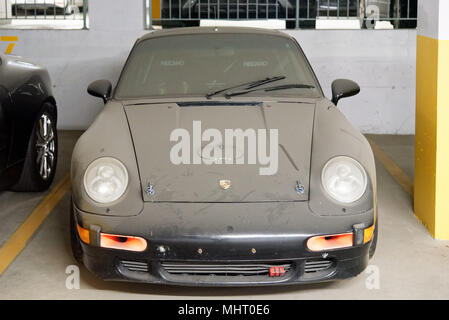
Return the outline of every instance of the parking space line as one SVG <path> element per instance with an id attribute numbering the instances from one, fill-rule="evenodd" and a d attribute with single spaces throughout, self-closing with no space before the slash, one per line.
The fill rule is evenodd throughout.
<path id="1" fill-rule="evenodd" d="M 368 138 L 367 138 L 372 148 L 375 157 L 385 168 L 390 174 L 401 186 L 406 192 L 413 196 L 413 182 L 407 174 L 387 155 L 380 147 L 376 145 L 374 141 Z"/>
<path id="2" fill-rule="evenodd" d="M 70 176 L 68 172 L 64 177 L 50 192 L 34 210 L 21 226 L 20 226 L 8 240 L 0 249 L 0 275 L 1 275 L 26 246 L 30 239 L 52 211 L 68 191 L 70 188 Z"/>

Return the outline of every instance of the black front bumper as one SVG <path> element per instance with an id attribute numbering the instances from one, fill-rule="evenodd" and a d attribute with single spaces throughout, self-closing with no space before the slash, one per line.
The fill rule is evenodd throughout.
<path id="1" fill-rule="evenodd" d="M 131 254 L 114 250 L 93 247 L 83 244 L 83 261 L 88 270 L 104 280 L 122 281 L 191 286 L 243 286 L 266 285 L 280 285 L 322 282 L 350 278 L 356 276 L 364 270 L 368 264 L 368 254 L 369 244 L 362 247 L 340 250 L 330 253 L 325 259 L 321 257 L 315 258 L 305 258 L 283 260 L 255 261 L 203 261 L 198 259 L 189 261 L 183 259 L 182 263 L 195 264 L 207 263 L 233 265 L 238 266 L 242 264 L 258 264 L 281 265 L 285 263 L 291 264 L 291 269 L 282 276 L 274 277 L 267 275 L 223 275 L 173 274 L 164 269 L 163 262 L 171 262 L 175 260 L 164 260 L 156 258 L 147 258 L 140 254 Z M 330 261 L 332 263 L 329 268 L 317 271 L 306 271 L 306 262 Z"/>
<path id="2" fill-rule="evenodd" d="M 352 230 L 353 225 L 361 223 L 368 227 L 374 223 L 374 215 L 373 211 L 355 216 L 320 217 L 310 213 L 307 203 L 266 204 L 232 204 L 232 211 L 229 204 L 145 204 L 143 212 L 137 216 L 127 217 L 102 216 L 83 212 L 75 207 L 73 213 L 78 224 L 84 228 L 95 226 L 105 233 L 139 236 L 147 240 L 148 246 L 144 252 L 135 252 L 103 248 L 81 242 L 83 254 L 83 262 L 88 269 L 102 279 L 109 280 L 196 286 L 234 286 L 279 285 L 320 282 L 355 277 L 368 266 L 370 242 L 342 249 L 330 250 L 326 252 L 312 252 L 306 248 L 307 239 L 315 235 L 344 233 Z M 211 265 L 220 269 L 223 265 L 233 270 L 246 266 L 257 268 L 284 265 L 289 267 L 283 276 L 273 276 L 266 272 L 255 274 L 216 272 L 198 273 L 187 268 L 206 267 Z M 187 265 L 186 272 L 173 273 L 166 265 L 174 263 L 182 267 Z M 247 219 L 256 214 L 258 219 Z"/>

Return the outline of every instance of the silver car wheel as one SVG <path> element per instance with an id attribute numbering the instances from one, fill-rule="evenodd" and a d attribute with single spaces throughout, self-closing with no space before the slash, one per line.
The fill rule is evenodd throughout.
<path id="1" fill-rule="evenodd" d="M 38 121 L 38 125 L 36 129 L 36 150 L 37 154 L 36 161 L 38 171 L 40 176 L 44 181 L 49 179 L 52 173 L 55 160 L 55 135 L 51 118 L 47 114 L 43 114 Z"/>

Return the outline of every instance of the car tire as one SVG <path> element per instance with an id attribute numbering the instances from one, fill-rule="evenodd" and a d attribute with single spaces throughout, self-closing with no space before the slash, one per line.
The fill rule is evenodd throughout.
<path id="1" fill-rule="evenodd" d="M 81 241 L 79 237 L 78 233 L 76 229 L 76 224 L 73 207 L 73 203 L 71 200 L 70 213 L 70 238 L 71 248 L 73 256 L 77 262 L 81 264 L 83 260 L 83 253 L 81 245 Z"/>
<path id="2" fill-rule="evenodd" d="M 48 189 L 53 182 L 57 165 L 58 151 L 58 140 L 56 126 L 56 107 L 50 103 L 45 103 L 37 116 L 29 139 L 27 153 L 21 175 L 18 182 L 12 187 L 12 191 L 27 192 L 40 192 Z"/>
<path id="3" fill-rule="evenodd" d="M 376 218 L 375 228 L 373 237 L 372 242 L 370 246 L 369 253 L 369 258 L 371 259 L 374 255 L 376 250 L 378 237 L 378 215 Z"/>

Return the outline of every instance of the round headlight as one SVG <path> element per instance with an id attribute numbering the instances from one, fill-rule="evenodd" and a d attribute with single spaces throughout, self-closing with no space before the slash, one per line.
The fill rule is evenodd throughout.
<path id="1" fill-rule="evenodd" d="M 103 203 L 104 204 L 114 202 L 122 196 L 126 190 L 128 185 L 128 173 L 125 166 L 119 161 L 113 158 L 103 157 L 105 158 L 100 158 L 92 162 L 87 169 L 84 176 L 84 186 L 86 191 L 90 198 L 99 203 Z"/>
<path id="2" fill-rule="evenodd" d="M 343 156 L 339 156 L 328 161 L 324 167 L 322 173 L 322 183 L 324 188 L 329 195 L 336 200 L 343 203 L 351 203 L 356 201 L 362 197 L 366 190 L 367 184 L 367 176 L 365 171 L 361 164 L 355 160 L 351 158 Z"/>

